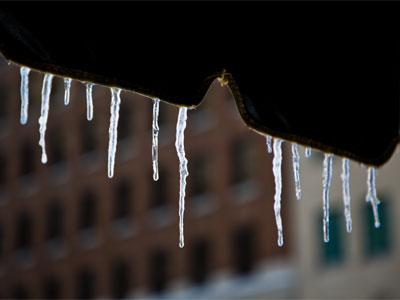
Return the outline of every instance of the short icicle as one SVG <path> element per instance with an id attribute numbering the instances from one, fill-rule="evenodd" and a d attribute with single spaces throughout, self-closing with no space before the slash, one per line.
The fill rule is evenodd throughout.
<path id="1" fill-rule="evenodd" d="M 111 100 L 110 113 L 109 136 L 108 159 L 108 178 L 112 178 L 114 174 L 115 157 L 117 146 L 117 131 L 119 116 L 119 111 L 121 99 L 120 98 L 121 89 L 115 88 L 111 88 Z"/>
<path id="2" fill-rule="evenodd" d="M 47 124 L 49 109 L 50 96 L 51 92 L 52 82 L 54 75 L 52 74 L 45 74 L 43 82 L 41 97 L 41 115 L 39 119 L 39 123 L 40 127 L 39 126 L 40 137 L 39 144 L 42 148 L 42 154 L 41 161 L 44 165 L 47 161 L 47 156 L 45 146 L 45 135 Z"/>
<path id="3" fill-rule="evenodd" d="M 324 157 L 323 166 L 323 235 L 324 241 L 325 243 L 329 242 L 329 195 L 330 185 L 332 173 L 332 164 L 333 154 L 325 153 Z"/>
<path id="4" fill-rule="evenodd" d="M 343 200 L 344 204 L 344 212 L 346 223 L 346 228 L 349 233 L 352 231 L 351 204 L 350 206 L 351 199 L 350 197 L 349 170 L 349 159 L 343 157 L 342 162 L 342 172 L 341 176 L 342 182 Z"/>
<path id="5" fill-rule="evenodd" d="M 20 122 L 23 126 L 27 123 L 28 117 L 29 95 L 29 74 L 31 70 L 30 68 L 26 67 L 21 67 L 20 69 L 21 81 L 20 94 L 21 92 L 21 109 Z"/>
<path id="6" fill-rule="evenodd" d="M 301 198 L 301 191 L 300 178 L 300 174 L 299 170 L 300 166 L 299 164 L 300 156 L 298 150 L 298 145 L 294 143 L 292 145 L 292 154 L 293 166 L 295 183 L 296 197 L 299 201 Z"/>
<path id="7" fill-rule="evenodd" d="M 306 147 L 305 152 L 305 157 L 309 158 L 311 155 L 311 148 L 310 147 Z"/>
<path id="8" fill-rule="evenodd" d="M 153 179 L 154 181 L 158 181 L 159 177 L 158 156 L 158 143 L 159 127 L 158 122 L 159 108 L 159 104 L 160 100 L 158 98 L 154 98 L 153 101 L 153 110 L 152 131 L 152 153 L 153 175 Z"/>
<path id="9" fill-rule="evenodd" d="M 272 148 L 272 137 L 267 135 L 266 138 L 266 143 L 268 151 L 268 153 L 272 153 L 273 149 Z"/>
<path id="10" fill-rule="evenodd" d="M 189 174 L 187 166 L 188 161 L 185 156 L 184 141 L 184 131 L 186 127 L 187 113 L 187 107 L 180 107 L 179 110 L 177 123 L 176 128 L 176 140 L 175 145 L 177 153 L 179 160 L 180 184 L 179 207 L 179 247 L 182 248 L 184 247 L 184 222 L 185 198 L 186 178 Z"/>
<path id="11" fill-rule="evenodd" d="M 274 139 L 273 146 L 274 155 L 273 160 L 273 172 L 275 180 L 275 188 L 274 205 L 274 209 L 278 234 L 278 246 L 283 246 L 283 234 L 281 214 L 281 203 L 282 181 L 281 171 L 282 157 L 282 152 L 281 145 L 283 141 L 279 139 Z"/>
<path id="12" fill-rule="evenodd" d="M 93 119 L 93 99 L 92 94 L 93 84 L 91 83 L 85 83 L 86 87 L 86 91 L 87 107 L 87 120 L 90 121 Z"/>
<path id="13" fill-rule="evenodd" d="M 366 202 L 370 202 L 373 210 L 374 220 L 374 224 L 375 228 L 381 227 L 380 226 L 379 215 L 378 210 L 378 206 L 380 203 L 379 199 L 378 199 L 376 194 L 375 177 L 375 168 L 373 167 L 368 167 L 368 181 L 367 179 L 368 191 L 366 197 Z"/>
<path id="14" fill-rule="evenodd" d="M 64 96 L 64 105 L 68 105 L 70 101 L 70 91 L 71 83 L 72 79 L 70 78 L 64 78 L 64 91 L 65 89 Z"/>

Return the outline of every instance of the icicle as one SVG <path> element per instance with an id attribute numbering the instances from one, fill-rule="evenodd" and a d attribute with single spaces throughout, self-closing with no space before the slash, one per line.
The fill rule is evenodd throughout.
<path id="1" fill-rule="evenodd" d="M 47 158 L 45 146 L 45 135 L 47 124 L 48 115 L 49 109 L 49 104 L 50 96 L 51 92 L 52 82 L 54 75 L 52 74 L 45 74 L 43 82 L 42 90 L 41 109 L 41 115 L 39 119 L 40 129 L 39 127 L 40 137 L 39 144 L 42 148 L 42 154 L 41 161 L 44 165 L 47 161 Z"/>
<path id="2" fill-rule="evenodd" d="M 292 145 L 292 154 L 293 166 L 295 182 L 296 196 L 296 197 L 299 201 L 301 198 L 301 191 L 300 178 L 299 167 L 300 169 L 299 162 L 300 158 L 298 150 L 298 145 L 294 143 Z"/>
<path id="3" fill-rule="evenodd" d="M 158 156 L 158 139 L 159 129 L 158 122 L 159 108 L 159 104 L 160 100 L 154 97 L 153 102 L 153 111 L 152 132 L 152 152 L 153 174 L 153 180 L 156 181 L 159 179 Z"/>
<path id="4" fill-rule="evenodd" d="M 29 96 L 29 74 L 31 70 L 30 68 L 26 67 L 21 67 L 20 69 L 21 81 L 20 94 L 21 92 L 21 108 L 20 123 L 24 125 L 25 124 L 27 123 L 28 117 Z"/>
<path id="5" fill-rule="evenodd" d="M 368 191 L 366 197 L 366 201 L 371 203 L 372 209 L 373 209 L 374 221 L 375 228 L 381 227 L 380 226 L 379 215 L 378 210 L 378 206 L 380 203 L 379 199 L 378 199 L 376 194 L 375 177 L 375 168 L 373 167 L 368 167 L 368 181 L 367 179 Z"/>
<path id="6" fill-rule="evenodd" d="M 272 153 L 272 137 L 270 136 L 266 136 L 266 142 L 268 150 L 268 153 Z"/>
<path id="7" fill-rule="evenodd" d="M 86 90 L 87 108 L 87 120 L 90 121 L 93 119 L 93 101 L 92 92 L 93 84 L 91 83 L 86 83 Z"/>
<path id="8" fill-rule="evenodd" d="M 305 155 L 307 158 L 311 156 L 311 148 L 309 147 L 308 146 L 305 150 Z"/>
<path id="9" fill-rule="evenodd" d="M 64 78 L 64 87 L 65 91 L 64 96 L 64 104 L 67 105 L 69 104 L 70 98 L 70 91 L 71 83 L 72 79 L 70 78 Z"/>
<path id="10" fill-rule="evenodd" d="M 176 128 L 176 140 L 175 145 L 180 164 L 179 166 L 180 178 L 180 185 L 179 208 L 179 244 L 180 248 L 184 248 L 184 226 L 183 222 L 185 205 L 185 198 L 186 178 L 189 174 L 187 167 L 188 162 L 185 156 L 184 141 L 184 131 L 186 127 L 187 113 L 187 107 L 180 107 L 179 110 L 177 123 Z"/>
<path id="11" fill-rule="evenodd" d="M 332 164 L 333 154 L 325 153 L 324 157 L 323 166 L 323 228 L 324 242 L 329 242 L 329 193 L 332 171 Z"/>
<path id="12" fill-rule="evenodd" d="M 352 229 L 351 209 L 350 202 L 351 200 L 350 195 L 349 174 L 349 159 L 343 157 L 342 162 L 342 172 L 341 176 L 342 182 L 343 197 L 344 207 L 344 212 L 346 223 L 347 232 L 351 233 Z"/>
<path id="13" fill-rule="evenodd" d="M 275 185 L 274 208 L 277 227 L 278 233 L 278 246 L 283 246 L 283 234 L 281 214 L 281 203 L 282 181 L 281 172 L 282 156 L 282 152 L 281 148 L 282 140 L 278 139 L 275 139 L 273 145 L 274 154 L 273 161 L 273 172 L 275 179 Z"/>
<path id="14" fill-rule="evenodd" d="M 120 95 L 121 89 L 115 88 L 111 88 L 111 102 L 110 111 L 111 117 L 110 115 L 109 136 L 108 159 L 108 178 L 112 178 L 114 174 L 115 157 L 117 145 L 117 131 L 119 115 L 120 101 L 121 103 Z"/>

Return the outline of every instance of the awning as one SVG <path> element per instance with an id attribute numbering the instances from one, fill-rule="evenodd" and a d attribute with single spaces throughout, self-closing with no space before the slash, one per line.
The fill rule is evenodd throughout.
<path id="1" fill-rule="evenodd" d="M 365 164 L 379 166 L 390 158 L 399 140 L 399 87 L 400 70 L 399 25 L 400 7 L 399 3 L 291 2 L 145 2 L 21 3 L 0 3 L 0 51 L 10 61 L 33 69 L 79 80 L 134 91 L 175 105 L 193 107 L 200 105 L 211 83 L 217 79 L 230 87 L 242 118 L 248 127 L 262 133 L 353 159 Z"/>

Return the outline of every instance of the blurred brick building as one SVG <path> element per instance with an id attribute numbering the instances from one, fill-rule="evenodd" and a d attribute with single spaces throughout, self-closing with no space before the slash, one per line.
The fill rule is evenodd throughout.
<path id="1" fill-rule="evenodd" d="M 106 87 L 95 86 L 93 90 L 94 104 L 94 119 L 90 122 L 86 120 L 85 88 L 80 82 L 72 81 L 70 105 L 63 105 L 64 88 L 62 79 L 55 77 L 50 102 L 50 109 L 46 138 L 49 161 L 45 166 L 41 164 L 38 125 L 43 74 L 32 71 L 30 75 L 30 98 L 28 123 L 24 126 L 19 124 L 20 98 L 20 81 L 19 68 L 1 61 L 0 75 L 0 298 L 101 298 L 154 297 L 187 298 L 280 297 L 290 296 L 293 285 L 293 270 L 288 259 L 290 234 L 287 229 L 288 185 L 284 185 L 283 197 L 284 247 L 278 247 L 273 204 L 274 185 L 271 168 L 272 156 L 267 152 L 264 138 L 248 129 L 242 122 L 228 90 L 214 83 L 205 101 L 196 111 L 189 111 L 185 139 L 186 152 L 189 163 L 185 218 L 185 247 L 181 250 L 178 245 L 178 203 L 179 185 L 178 160 L 174 144 L 178 107 L 160 103 L 160 127 L 159 156 L 160 180 L 153 183 L 151 157 L 151 130 L 152 102 L 144 97 L 130 92 L 122 92 L 117 153 L 114 179 L 107 178 L 107 159 L 110 92 Z M 284 177 L 292 175 L 284 168 Z"/>

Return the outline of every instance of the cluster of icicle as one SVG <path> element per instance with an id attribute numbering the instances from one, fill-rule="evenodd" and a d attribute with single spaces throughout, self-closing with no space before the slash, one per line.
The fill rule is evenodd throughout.
<path id="1" fill-rule="evenodd" d="M 185 155 L 184 140 L 184 131 L 186 127 L 187 113 L 187 107 L 179 108 L 176 130 L 176 140 L 175 145 L 179 161 L 180 184 L 179 201 L 179 246 L 184 248 L 184 237 L 183 233 L 185 202 L 186 179 L 189 174 L 187 166 L 188 161 Z M 273 172 L 275 179 L 274 209 L 278 233 L 278 245 L 283 246 L 283 233 L 281 211 L 282 175 L 281 171 L 282 159 L 282 151 L 281 147 L 283 140 L 279 139 L 274 139 L 270 136 L 266 136 L 266 141 L 269 153 L 274 153 L 273 162 Z M 113 179 L 114 173 L 115 157 L 117 146 L 118 123 L 121 98 L 120 99 L 121 88 L 110 88 L 111 95 L 108 158 L 108 177 Z M 46 164 L 47 160 L 45 138 L 49 109 L 53 74 L 45 74 L 43 82 L 41 104 L 41 112 L 39 120 L 39 129 L 40 137 L 39 144 L 42 148 L 41 162 Z M 333 154 L 326 153 L 324 158 L 323 167 L 323 225 L 324 241 L 329 242 L 329 190 L 331 178 Z M 158 159 L 158 142 L 159 128 L 158 124 L 159 106 L 160 99 L 153 98 L 152 144 L 152 155 L 153 177 L 154 181 L 159 180 Z M 343 172 L 341 176 L 343 183 L 343 197 L 347 231 L 351 233 L 351 221 L 349 175 L 349 161 L 346 157 L 342 161 Z M 26 124 L 28 119 L 29 91 L 29 74 L 31 70 L 26 67 L 21 67 L 20 71 L 21 77 L 21 109 L 20 124 Z M 368 190 L 366 201 L 371 203 L 375 220 L 375 227 L 379 227 L 378 205 L 379 201 L 376 195 L 375 184 L 375 169 L 371 166 L 368 170 Z M 296 195 L 297 200 L 301 198 L 300 172 L 298 145 L 293 142 L 292 147 L 292 156 Z M 87 116 L 88 121 L 93 120 L 93 101 L 92 92 L 94 84 L 83 82 L 86 86 Z M 70 101 L 71 78 L 64 78 L 65 95 L 63 104 L 68 105 Z M 312 149 L 306 148 L 305 156 L 309 158 Z"/>
<path id="2" fill-rule="evenodd" d="M 185 156 L 184 141 L 184 131 L 186 127 L 187 113 L 187 108 L 183 107 L 179 109 L 176 133 L 176 148 L 180 164 L 179 166 L 180 178 L 179 215 L 179 247 L 184 247 L 183 225 L 185 198 L 186 178 L 188 175 L 187 160 Z M 114 173 L 115 158 L 117 147 L 117 142 L 119 113 L 121 100 L 120 95 L 122 89 L 116 88 L 110 88 L 111 94 L 108 156 L 108 177 L 113 179 Z M 42 149 L 42 154 L 41 161 L 44 165 L 47 161 L 45 141 L 45 136 L 49 111 L 52 82 L 54 75 L 46 73 L 44 77 L 41 95 L 41 112 L 39 120 L 39 129 L 40 137 L 39 144 Z M 152 153 L 153 175 L 154 182 L 159 179 L 158 160 L 158 140 L 159 128 L 158 124 L 159 106 L 160 99 L 154 98 L 153 103 L 152 142 Z M 21 81 L 21 108 L 20 123 L 24 125 L 28 119 L 29 93 L 29 74 L 31 69 L 27 67 L 20 67 Z M 87 115 L 87 121 L 93 120 L 93 101 L 92 92 L 94 84 L 90 83 L 82 82 L 86 87 Z M 64 104 L 68 105 L 70 101 L 70 91 L 72 78 L 64 78 L 64 86 L 65 90 L 64 97 Z"/>
<path id="3" fill-rule="evenodd" d="M 266 140 L 267 148 L 269 153 L 274 153 L 273 162 L 273 172 L 275 179 L 275 188 L 274 207 L 278 236 L 278 245 L 283 246 L 283 232 L 281 214 L 281 201 L 282 179 L 281 174 L 282 156 L 282 152 L 281 148 L 282 140 L 278 139 L 273 140 L 271 136 L 266 136 Z M 332 174 L 332 166 L 333 154 L 329 153 L 325 153 L 323 163 L 322 180 L 323 192 L 322 196 L 323 204 L 323 236 L 324 242 L 329 242 L 329 193 Z M 350 199 L 349 170 L 349 159 L 342 157 L 342 175 L 341 173 L 343 195 L 344 211 L 347 232 L 352 232 L 352 225 Z M 378 210 L 379 201 L 376 194 L 375 177 L 375 168 L 369 166 L 367 182 L 368 189 L 366 197 L 366 201 L 371 203 L 374 217 L 374 224 L 377 229 L 380 226 Z M 299 159 L 298 144 L 292 143 L 292 158 L 296 193 L 296 197 L 299 201 L 301 197 L 301 191 L 299 167 Z M 311 148 L 307 147 L 305 150 L 305 156 L 310 158 L 311 152 Z"/>

